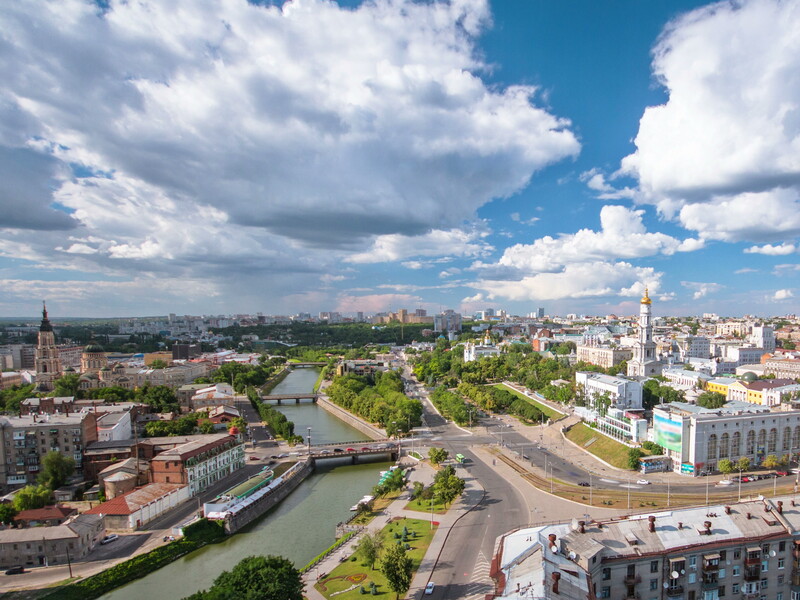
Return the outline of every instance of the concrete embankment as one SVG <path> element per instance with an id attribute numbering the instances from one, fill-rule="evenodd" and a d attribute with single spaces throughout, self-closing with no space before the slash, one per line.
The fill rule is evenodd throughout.
<path id="1" fill-rule="evenodd" d="M 287 366 L 281 371 L 275 375 L 271 378 L 262 386 L 260 391 L 261 395 L 266 395 L 270 394 L 273 389 L 286 378 L 288 374 L 292 372 L 292 369 Z"/>
<path id="2" fill-rule="evenodd" d="M 373 425 L 354 415 L 348 411 L 336 405 L 325 396 L 320 395 L 317 399 L 317 405 L 346 423 L 351 426 L 357 429 L 372 439 L 385 439 L 387 436 L 385 431 Z"/>

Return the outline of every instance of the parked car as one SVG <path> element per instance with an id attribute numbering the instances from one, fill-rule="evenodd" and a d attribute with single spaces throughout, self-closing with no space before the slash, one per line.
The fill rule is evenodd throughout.
<path id="1" fill-rule="evenodd" d="M 104 545 L 112 542 L 118 539 L 120 537 L 116 534 L 111 534 L 106 536 L 101 540 L 101 544 Z"/>
<path id="2" fill-rule="evenodd" d="M 782 477 L 787 476 L 790 474 L 786 471 L 777 471 L 776 474 L 778 477 Z"/>
<path id="3" fill-rule="evenodd" d="M 578 482 L 578 485 L 582 487 L 588 487 L 590 486 L 589 482 L 585 481 L 582 481 Z"/>
<path id="4" fill-rule="evenodd" d="M 644 479 L 638 479 L 636 483 L 640 485 L 649 485 L 650 483 L 648 480 Z"/>
<path id="5" fill-rule="evenodd" d="M 345 451 L 341 448 L 334 448 L 333 452 L 336 453 L 342 453 Z"/>
<path id="6" fill-rule="evenodd" d="M 429 582 L 426 586 L 425 588 L 424 595 L 432 595 L 434 591 L 435 587 L 435 583 L 433 582 Z"/>
<path id="7" fill-rule="evenodd" d="M 249 460 L 252 461 L 258 461 L 259 459 L 259 457 L 250 455 Z"/>
<path id="8" fill-rule="evenodd" d="M 319 452 L 322 454 L 330 454 L 331 452 L 332 451 L 328 449 L 324 449 Z"/>
<path id="9" fill-rule="evenodd" d="M 10 568 L 5 571 L 6 576 L 7 575 L 12 575 L 21 574 L 25 573 L 24 567 L 20 565 L 18 565 Z"/>

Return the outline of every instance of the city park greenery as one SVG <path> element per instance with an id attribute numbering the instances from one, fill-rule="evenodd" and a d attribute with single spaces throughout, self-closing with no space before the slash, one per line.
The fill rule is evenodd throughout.
<path id="1" fill-rule="evenodd" d="M 244 600 L 303 600 L 303 583 L 300 573 L 289 560 L 279 556 L 251 556 L 243 559 L 230 571 L 223 571 L 215 580 L 210 589 L 198 592 L 187 597 L 183 600 L 226 600 L 234 598 Z"/>
<path id="2" fill-rule="evenodd" d="M 20 489 L 15 495 L 13 501 L 13 509 L 15 513 L 26 510 L 41 508 L 49 504 L 52 499 L 53 491 L 64 485 L 75 470 L 76 464 L 74 459 L 53 449 L 42 457 L 37 485 L 28 485 Z"/>

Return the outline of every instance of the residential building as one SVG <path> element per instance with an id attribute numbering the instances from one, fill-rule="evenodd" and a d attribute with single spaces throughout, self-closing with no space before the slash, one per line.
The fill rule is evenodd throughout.
<path id="1" fill-rule="evenodd" d="M 84 559 L 95 546 L 105 535 L 105 528 L 102 518 L 96 515 L 83 514 L 74 516 L 60 525 L 47 527 L 33 527 L 18 529 L 11 528 L 0 531 L 0 569 L 6 569 L 13 566 L 34 567 L 60 565 Z"/>
<path id="2" fill-rule="evenodd" d="M 84 447 L 97 439 L 96 416 L 87 410 L 78 413 L 43 415 L 32 414 L 15 417 L 0 417 L 0 487 L 19 486 L 35 482 L 38 476 L 42 457 L 51 451 L 58 451 L 75 459 L 77 472 L 81 473 Z"/>
<path id="3" fill-rule="evenodd" d="M 619 348 L 607 346 L 578 345 L 576 352 L 578 361 L 600 366 L 607 369 L 630 359 L 633 357 L 633 351 L 629 348 Z"/>
<path id="4" fill-rule="evenodd" d="M 705 373 L 677 368 L 667 368 L 662 371 L 662 376 L 671 382 L 679 386 L 697 389 L 703 389 L 707 382 L 713 379 L 711 376 Z"/>
<path id="5" fill-rule="evenodd" d="M 446 310 L 439 314 L 434 316 L 433 320 L 434 328 L 434 332 L 438 333 L 445 332 L 450 332 L 461 333 L 462 327 L 462 318 L 460 314 L 452 310 Z"/>
<path id="6" fill-rule="evenodd" d="M 710 340 L 704 336 L 685 335 L 676 339 L 676 343 L 681 357 L 684 361 L 690 358 L 699 358 L 706 359 L 711 356 Z"/>
<path id="7" fill-rule="evenodd" d="M 227 406 L 234 407 L 238 398 L 247 401 L 245 397 L 237 397 L 233 388 L 229 383 L 218 383 L 209 385 L 195 392 L 190 401 L 191 410 L 196 411 L 196 410 L 219 406 Z"/>
<path id="8" fill-rule="evenodd" d="M 124 411 L 116 411 L 103 414 L 97 418 L 97 440 L 103 442 L 107 441 L 124 440 L 130 439 L 133 435 L 132 426 L 132 408 Z"/>
<path id="9" fill-rule="evenodd" d="M 28 398 L 20 403 L 20 414 L 24 415 L 39 414 L 37 415 L 48 414 L 52 415 L 59 414 L 65 414 L 69 415 L 70 412 L 77 412 L 74 395 L 67 397 L 44 397 Z"/>
<path id="10" fill-rule="evenodd" d="M 151 460 L 151 480 L 155 483 L 177 483 L 188 486 L 190 496 L 194 496 L 219 480 L 231 474 L 245 464 L 244 446 L 235 436 L 226 434 L 202 436 L 207 439 L 191 441 L 160 453 Z"/>
<path id="11" fill-rule="evenodd" d="M 664 366 L 656 355 L 656 345 L 653 339 L 653 329 L 651 315 L 651 306 L 652 302 L 648 294 L 647 288 L 640 302 L 640 313 L 638 323 L 637 339 L 633 347 L 633 358 L 628 361 L 627 376 L 651 376 L 660 374 Z"/>
<path id="12" fill-rule="evenodd" d="M 794 599 L 800 590 L 797 584 L 800 571 L 800 541 L 793 536 L 800 528 L 800 511 L 791 497 L 752 500 L 729 505 L 701 506 L 628 516 L 611 520 L 576 520 L 572 522 L 519 529 L 506 534 L 498 540 L 490 574 L 496 584 L 494 599 L 572 600 L 619 599 L 713 600 L 730 598 L 784 600 Z"/>
<path id="13" fill-rule="evenodd" d="M 61 525 L 65 521 L 71 516 L 77 514 L 77 509 L 59 505 L 52 505 L 36 509 L 32 509 L 20 511 L 14 518 L 14 525 L 21 528 L 30 527 L 53 526 Z"/>
<path id="14" fill-rule="evenodd" d="M 10 371 L 0 372 L 0 390 L 10 389 L 15 386 L 21 386 L 24 384 L 22 375 L 20 372 Z"/>
<path id="15" fill-rule="evenodd" d="M 800 379 L 800 359 L 790 358 L 782 358 L 772 357 L 762 361 L 766 372 L 781 378 Z"/>
<path id="16" fill-rule="evenodd" d="M 595 424 L 598 430 L 612 438 L 631 443 L 638 443 L 646 440 L 647 424 L 642 407 L 642 385 L 640 381 L 618 376 L 612 376 L 591 372 L 576 372 L 576 384 L 586 400 L 586 407 L 576 407 L 575 411 L 583 420 Z"/>
<path id="17" fill-rule="evenodd" d="M 673 460 L 674 470 L 689 475 L 695 475 L 716 471 L 719 460 L 726 458 L 735 461 L 742 457 L 748 457 L 753 465 L 760 465 L 768 455 L 795 457 L 800 450 L 800 410 L 770 412 L 769 407 L 733 401 L 716 410 L 682 402 L 658 405 L 653 410 L 653 438 Z"/>
<path id="18" fill-rule="evenodd" d="M 773 328 L 765 325 L 754 325 L 751 329 L 748 340 L 753 346 L 762 348 L 765 353 L 769 353 L 774 352 L 776 345 L 776 340 Z"/>

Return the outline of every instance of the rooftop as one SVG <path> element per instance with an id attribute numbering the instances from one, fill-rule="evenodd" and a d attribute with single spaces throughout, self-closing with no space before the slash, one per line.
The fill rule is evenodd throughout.
<path id="1" fill-rule="evenodd" d="M 135 513 L 143 507 L 156 501 L 171 493 L 186 486 L 176 484 L 158 483 L 152 483 L 140 488 L 133 490 L 94 507 L 83 514 L 112 515 L 129 515 Z"/>

